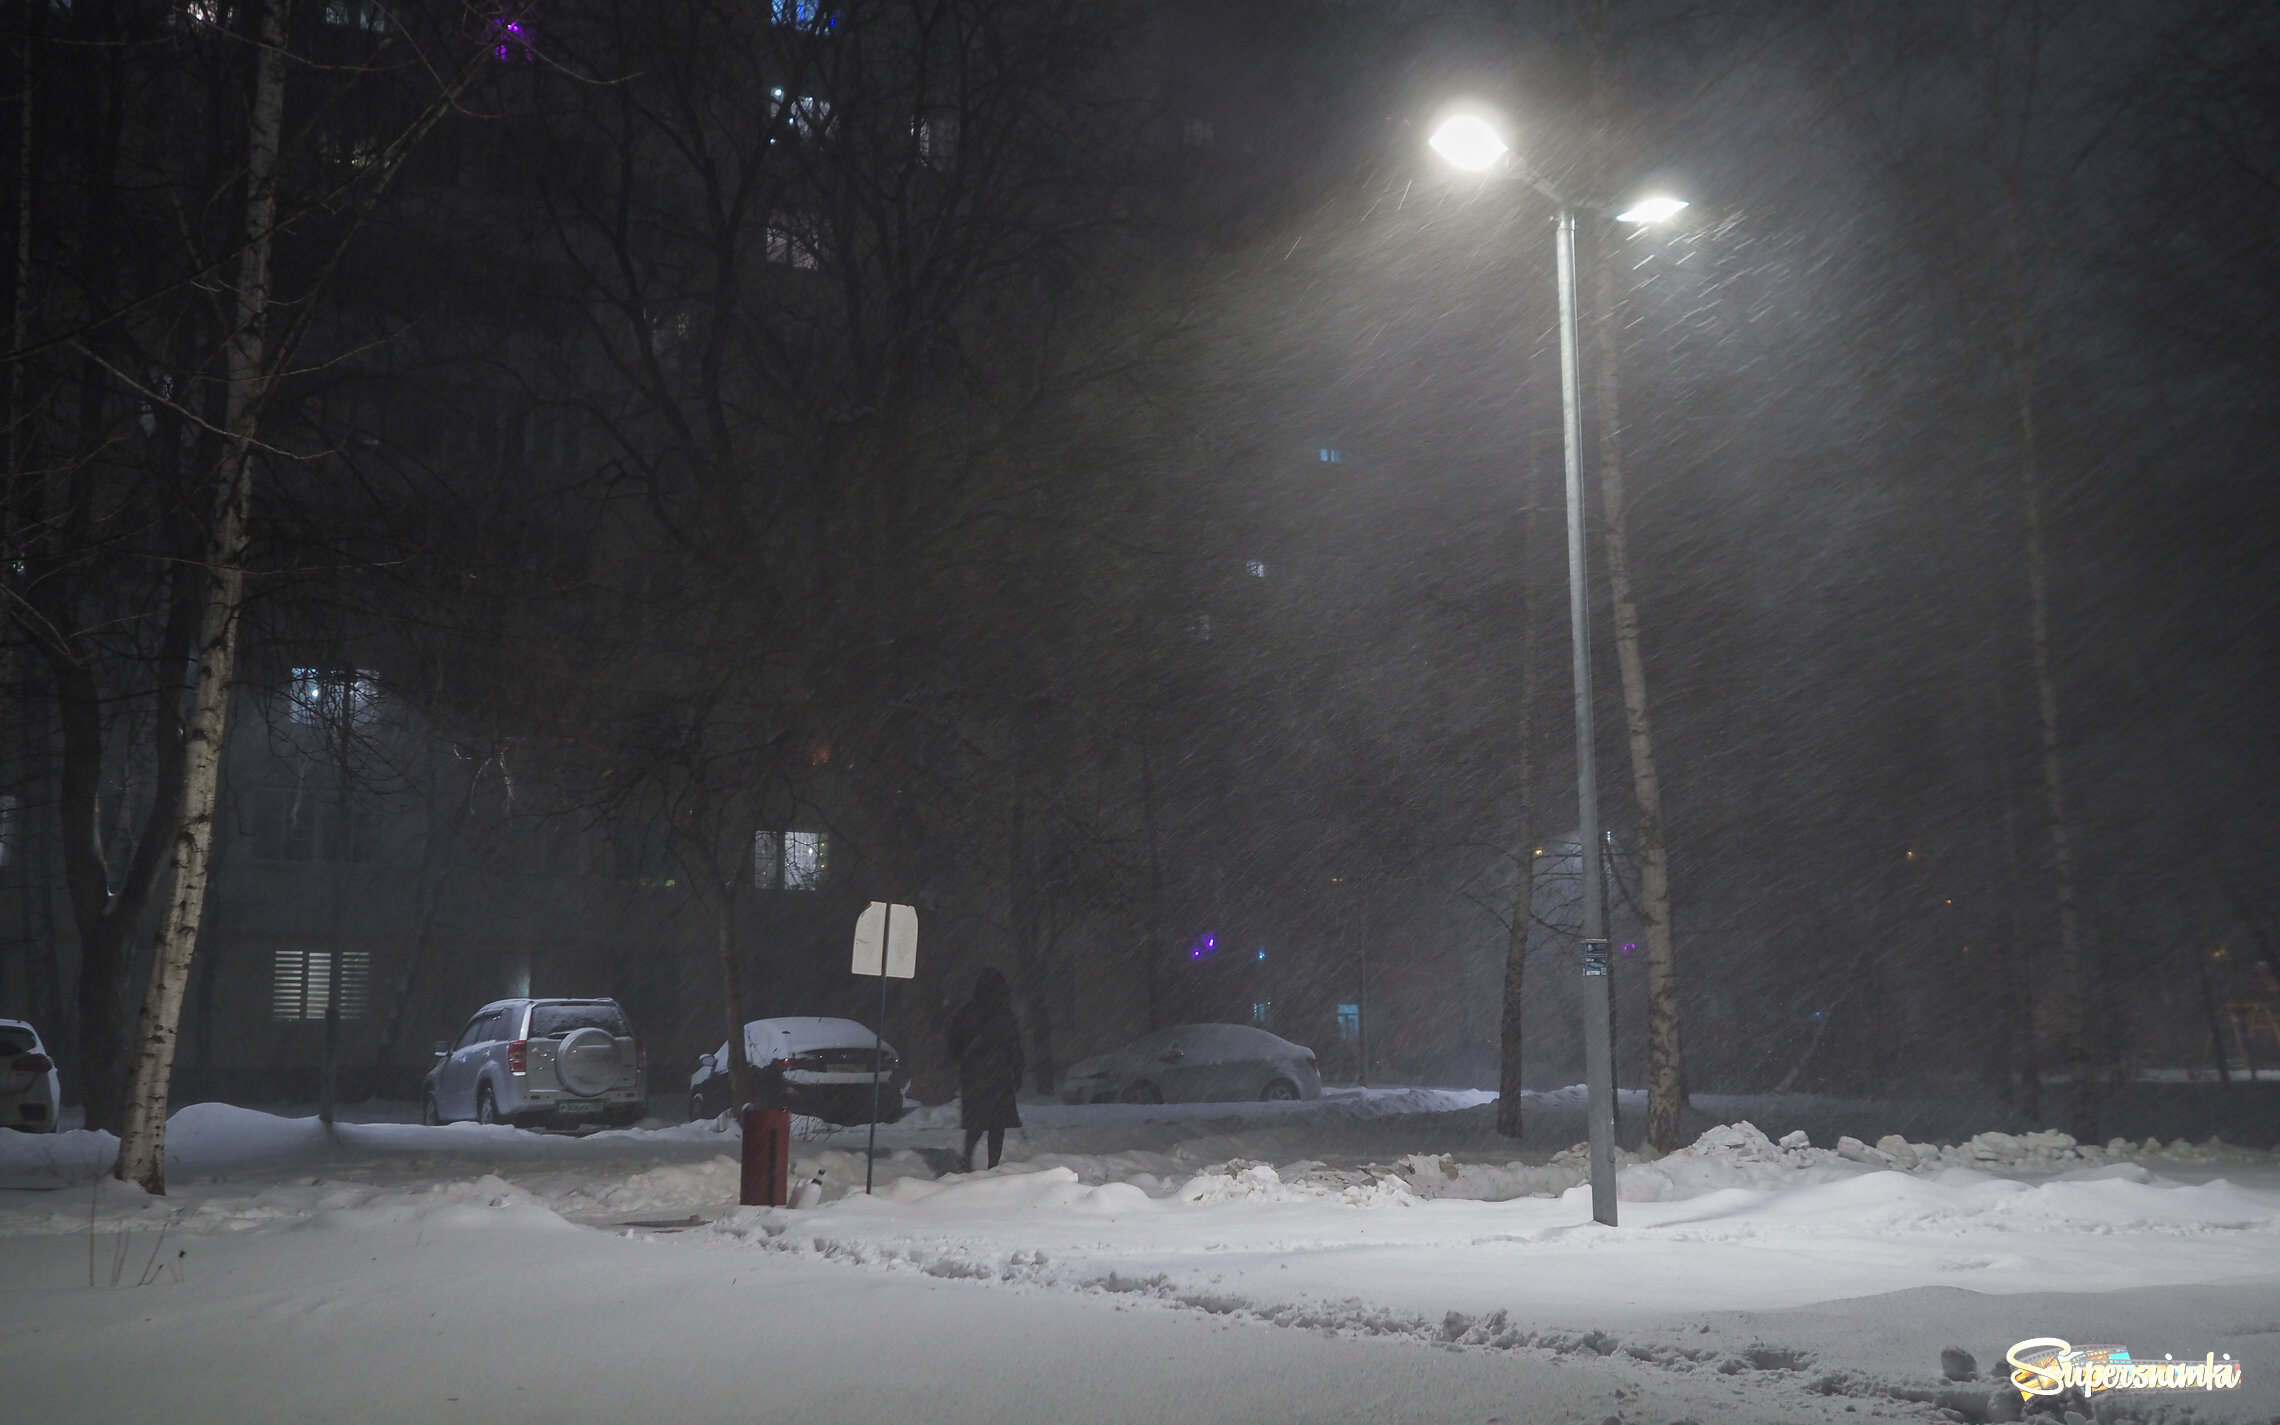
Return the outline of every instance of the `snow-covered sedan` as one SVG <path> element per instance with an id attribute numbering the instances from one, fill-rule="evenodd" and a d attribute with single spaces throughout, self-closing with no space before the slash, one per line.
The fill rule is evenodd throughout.
<path id="1" fill-rule="evenodd" d="M 1064 1074 L 1060 1094 L 1068 1104 L 1310 1100 L 1321 1097 L 1321 1076 L 1314 1052 L 1256 1027 L 1230 1024 L 1187 1024 L 1153 1032 L 1113 1052 L 1080 1061 Z"/>
<path id="2" fill-rule="evenodd" d="M 754 1088 L 763 1102 L 778 1099 L 793 1112 L 844 1125 L 871 1122 L 875 1042 L 873 1029 L 856 1021 L 824 1017 L 785 1017 L 749 1021 L 745 1027 L 745 1056 L 762 1081 Z M 713 1117 L 732 1107 L 728 1045 L 725 1041 L 716 1051 L 702 1056 L 690 1082 L 690 1115 L 693 1120 Z M 883 1046 L 877 1101 L 879 1121 L 894 1122 L 902 1117 L 908 1078 L 891 1043 Z"/>
<path id="3" fill-rule="evenodd" d="M 54 1062 L 34 1028 L 28 1022 L 0 1018 L 0 1124 L 29 1132 L 55 1132 L 59 1101 L 59 1081 Z"/>

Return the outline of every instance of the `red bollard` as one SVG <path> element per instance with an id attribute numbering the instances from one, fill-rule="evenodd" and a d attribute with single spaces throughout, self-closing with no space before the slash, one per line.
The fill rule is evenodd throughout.
<path id="1" fill-rule="evenodd" d="M 748 1206 L 784 1206 L 788 1204 L 789 1142 L 790 1116 L 788 1110 L 747 1107 L 741 1113 L 742 1145 L 740 1204 Z"/>

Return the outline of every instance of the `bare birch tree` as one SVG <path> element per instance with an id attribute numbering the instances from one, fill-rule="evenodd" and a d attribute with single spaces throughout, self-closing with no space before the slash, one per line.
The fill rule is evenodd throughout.
<path id="1" fill-rule="evenodd" d="M 1603 253 L 1595 266 L 1595 319 L 1600 335 L 1596 380 L 1597 450 L 1609 581 L 1641 860 L 1640 901 L 1648 969 L 1648 1086 L 1647 1141 L 1665 1153 L 1681 1146 L 1685 1090 L 1667 846 L 1636 594 L 1631 567 L 1627 492 L 1624 479 L 1618 385 L 1617 322 L 1619 308 L 1611 273 L 1612 255 Z"/>
<path id="2" fill-rule="evenodd" d="M 262 414 L 282 368 L 314 308 L 314 293 L 303 294 L 294 328 L 281 341 L 270 333 L 273 258 L 281 230 L 279 180 L 284 147 L 290 0 L 261 0 L 252 21 L 253 70 L 248 102 L 240 238 L 229 296 L 222 390 L 221 457 L 214 472 L 212 511 L 199 578 L 194 676 L 182 729 L 178 788 L 164 789 L 178 800 L 170 857 L 168 899 L 162 914 L 137 1023 L 115 1176 L 153 1193 L 165 1192 L 165 1129 L 182 1007 L 203 917 L 211 864 L 214 818 L 246 592 L 246 562 Z M 370 187 L 350 195 L 352 214 L 386 188 L 412 150 L 473 80 L 474 61 L 464 58 L 456 74 L 443 76 L 437 97 L 372 158 Z"/>

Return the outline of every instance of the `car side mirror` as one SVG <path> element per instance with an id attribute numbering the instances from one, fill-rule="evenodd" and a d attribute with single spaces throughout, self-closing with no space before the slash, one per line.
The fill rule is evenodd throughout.
<path id="1" fill-rule="evenodd" d="M 708 1052 L 701 1055 L 699 1061 L 700 1068 L 708 1072 L 713 1071 L 716 1067 L 714 1054 Z"/>
<path id="2" fill-rule="evenodd" d="M 434 1041 L 431 1050 L 433 1056 L 439 1058 L 446 1057 L 450 1052 L 450 1044 L 446 1041 Z"/>

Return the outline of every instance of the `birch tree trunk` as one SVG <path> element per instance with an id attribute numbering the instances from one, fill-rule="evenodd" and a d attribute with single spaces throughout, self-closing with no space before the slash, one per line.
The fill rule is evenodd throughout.
<path id="1" fill-rule="evenodd" d="M 225 427 L 228 439 L 219 469 L 200 621 L 197 672 L 183 741 L 181 822 L 174 838 L 170 888 L 141 1010 L 115 1176 L 157 1195 L 165 1192 L 165 1120 L 183 1000 L 204 910 L 217 794 L 244 585 L 243 565 L 252 487 L 252 443 L 264 387 L 264 327 L 268 303 L 284 98 L 284 43 L 289 0 L 264 0 L 256 20 L 256 59 L 248 128 L 244 236 L 226 364 Z"/>
<path id="2" fill-rule="evenodd" d="M 1648 973 L 1648 1076 L 1647 1143 L 1666 1153 L 1680 1147 L 1685 1096 L 1674 941 L 1670 905 L 1668 857 L 1639 631 L 1640 625 L 1628 557 L 1627 502 L 1622 475 L 1616 353 L 1617 324 L 1609 253 L 1595 264 L 1595 318 L 1601 333 L 1597 380 L 1598 441 L 1608 567 L 1642 863 L 1641 886 Z"/>

